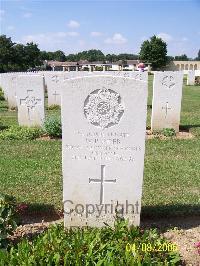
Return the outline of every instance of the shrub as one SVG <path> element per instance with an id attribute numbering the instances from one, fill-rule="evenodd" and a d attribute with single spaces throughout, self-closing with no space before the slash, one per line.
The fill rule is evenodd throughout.
<path id="1" fill-rule="evenodd" d="M 16 126 L 12 126 L 7 129 L 1 131 L 0 134 L 0 139 L 5 140 L 31 140 L 35 139 L 39 137 L 44 133 L 42 129 L 38 128 L 34 128 L 30 127 L 31 128 L 26 127 Z"/>
<path id="2" fill-rule="evenodd" d="M 16 203 L 15 198 L 7 195 L 0 194 L 0 248 L 5 248 L 7 245 L 8 244 L 7 237 L 12 234 L 15 229 L 17 225 L 16 224 L 15 219 L 16 211 L 15 213 Z"/>
<path id="3" fill-rule="evenodd" d="M 162 130 L 162 134 L 167 137 L 171 137 L 176 135 L 176 133 L 174 129 L 172 128 L 166 128 Z"/>
<path id="4" fill-rule="evenodd" d="M 4 101 L 5 99 L 4 94 L 0 86 L 0 101 Z"/>
<path id="5" fill-rule="evenodd" d="M 15 247 L 5 253 L 0 254 L 0 265 L 68 265 L 180 265 L 180 255 L 175 251 L 164 251 L 160 252 L 153 250 L 146 251 L 141 248 L 140 244 L 145 243 L 150 244 L 157 249 L 160 245 L 169 244 L 164 238 L 160 237 L 156 230 L 149 230 L 143 231 L 136 227 L 128 227 L 125 221 L 120 222 L 116 222 L 114 228 L 108 227 L 100 228 L 73 229 L 65 230 L 62 225 L 54 225 L 44 233 L 40 235 L 33 240 L 32 241 L 24 239 Z M 135 251 L 128 248 L 130 243 L 133 247 L 133 244 L 138 247 Z"/>
<path id="6" fill-rule="evenodd" d="M 199 86 L 200 84 L 200 76 L 196 76 L 195 79 L 195 85 Z"/>
<path id="7" fill-rule="evenodd" d="M 155 74 L 149 71 L 148 73 L 149 77 L 150 75 L 154 75 Z"/>
<path id="8" fill-rule="evenodd" d="M 44 129 L 47 134 L 51 137 L 61 137 L 62 135 L 62 130 L 61 121 L 59 117 L 57 116 L 50 116 L 45 120 L 44 125 Z"/>
<path id="9" fill-rule="evenodd" d="M 0 119 L 0 131 L 1 131 L 8 128 L 8 126 L 4 125 L 2 121 Z"/>
<path id="10" fill-rule="evenodd" d="M 52 105 L 47 108 L 50 110 L 60 110 L 60 106 L 58 105 Z"/>
<path id="11" fill-rule="evenodd" d="M 95 69 L 95 71 L 103 71 L 103 66 L 96 66 Z"/>

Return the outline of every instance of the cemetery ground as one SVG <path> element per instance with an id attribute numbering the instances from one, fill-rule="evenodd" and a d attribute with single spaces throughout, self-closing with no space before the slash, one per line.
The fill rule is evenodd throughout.
<path id="1" fill-rule="evenodd" d="M 200 241 L 200 230 L 199 226 L 200 214 L 200 131 L 200 86 L 186 86 L 186 81 L 184 80 L 180 129 L 181 133 L 177 137 L 169 136 L 166 131 L 165 136 L 157 132 L 151 138 L 147 137 L 146 144 L 144 176 L 141 223 L 142 227 L 158 227 L 161 232 L 172 242 L 176 242 L 181 253 L 188 265 L 198 265 L 199 256 L 193 244 Z M 22 212 L 21 219 L 24 224 L 39 223 L 37 226 L 27 225 L 17 231 L 16 236 L 27 234 L 33 231 L 42 230 L 50 222 L 58 219 L 62 217 L 62 183 L 61 160 L 61 139 L 55 138 L 42 137 L 35 140 L 10 140 L 0 139 L 0 192 L 16 197 L 18 203 L 24 203 L 26 207 Z M 17 125 L 17 113 L 13 110 L 9 112 L 6 101 L 0 101 L 0 126 L 2 129 L 10 126 Z M 149 91 L 148 106 L 147 129 L 150 129 L 152 86 L 153 76 L 149 76 Z M 60 115 L 60 110 L 49 110 L 46 106 L 46 116 Z M 44 219 L 44 223 L 40 222 Z"/>

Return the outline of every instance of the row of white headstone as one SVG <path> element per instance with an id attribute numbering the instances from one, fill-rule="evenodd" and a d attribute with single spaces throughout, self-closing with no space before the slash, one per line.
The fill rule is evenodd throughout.
<path id="1" fill-rule="evenodd" d="M 22 74 L 22 73 L 5 74 L 1 75 L 1 87 L 2 87 L 10 109 L 18 107 L 18 121 L 20 125 L 31 126 L 42 126 L 45 117 L 44 108 L 44 90 L 46 87 L 48 94 L 48 106 L 57 105 L 61 105 L 61 92 L 66 80 L 78 77 L 89 77 L 98 75 L 103 76 L 111 75 L 114 77 L 121 76 L 125 78 L 132 78 L 143 82 L 147 82 L 148 78 L 147 72 L 122 72 L 124 71 L 116 72 L 47 72 Z M 178 71 L 176 72 L 154 72 L 153 93 L 151 127 L 152 130 L 161 130 L 164 128 L 174 128 L 177 133 L 179 129 L 182 91 L 183 73 Z M 188 75 L 188 85 L 191 80 L 191 75 Z M 94 82 L 94 88 L 96 85 Z"/>
<path id="2" fill-rule="evenodd" d="M 108 74 L 102 73 L 97 75 L 93 74 L 88 75 L 82 74 L 78 77 L 64 79 L 57 73 L 55 77 L 50 76 L 50 82 L 58 83 L 62 79 L 59 90 L 61 96 L 62 139 L 63 198 L 64 206 L 64 222 L 66 227 L 77 226 L 96 226 L 100 227 L 108 224 L 112 226 L 117 216 L 128 219 L 129 224 L 139 225 L 140 221 L 141 203 L 144 164 L 145 142 L 147 108 L 148 82 L 147 73 L 129 72 L 112 73 Z M 183 76 L 183 72 L 154 72 L 152 122 L 153 127 L 172 127 L 178 130 L 180 115 Z M 44 76 L 35 75 L 21 75 L 16 78 L 16 95 L 19 121 L 22 125 L 27 119 L 30 124 L 34 122 L 41 123 L 44 117 Z M 45 77 L 48 90 L 51 90 L 48 79 Z M 52 84 L 52 92 L 55 88 Z"/>

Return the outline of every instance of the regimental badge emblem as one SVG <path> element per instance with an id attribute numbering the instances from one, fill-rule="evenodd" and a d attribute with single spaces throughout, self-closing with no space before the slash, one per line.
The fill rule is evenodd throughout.
<path id="1" fill-rule="evenodd" d="M 175 86 L 174 77 L 172 76 L 165 76 L 162 81 L 162 85 L 163 85 L 169 89 L 171 89 Z"/>
<path id="2" fill-rule="evenodd" d="M 84 103 L 84 112 L 85 116 L 90 123 L 103 129 L 107 128 L 116 124 L 118 124 L 124 112 L 124 107 L 122 103 L 121 104 L 121 99 L 120 95 L 116 92 L 107 88 L 103 87 L 102 89 L 95 90 L 89 94 Z"/>

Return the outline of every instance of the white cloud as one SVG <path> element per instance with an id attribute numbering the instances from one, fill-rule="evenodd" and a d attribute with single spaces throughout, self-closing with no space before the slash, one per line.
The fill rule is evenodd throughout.
<path id="1" fill-rule="evenodd" d="M 16 28 L 15 27 L 11 25 L 7 27 L 7 30 L 12 31 Z"/>
<path id="2" fill-rule="evenodd" d="M 103 33 L 102 32 L 98 32 L 94 31 L 89 34 L 93 37 L 98 37 L 103 35 Z"/>
<path id="3" fill-rule="evenodd" d="M 31 42 L 40 43 L 47 42 L 51 41 L 51 38 L 44 34 L 36 34 L 34 35 L 26 35 L 22 37 L 22 41 L 26 43 Z"/>
<path id="4" fill-rule="evenodd" d="M 55 32 L 55 37 L 61 38 L 65 38 L 67 35 L 67 33 L 65 32 L 57 32 L 56 34 Z"/>
<path id="5" fill-rule="evenodd" d="M 171 42 L 173 39 L 174 38 L 170 35 L 166 33 L 160 33 L 156 35 L 158 36 L 157 37 L 161 38 L 163 41 L 167 42 Z"/>
<path id="6" fill-rule="evenodd" d="M 67 25 L 69 28 L 76 28 L 80 27 L 80 23 L 79 22 L 74 20 L 70 20 Z"/>
<path id="7" fill-rule="evenodd" d="M 22 41 L 23 43 L 32 42 L 39 44 L 43 44 L 42 45 L 49 42 L 54 43 L 58 43 L 66 41 L 66 38 L 75 37 L 79 35 L 79 33 L 75 32 L 51 32 L 47 33 L 42 33 L 30 35 L 26 35 L 22 37 Z"/>
<path id="8" fill-rule="evenodd" d="M 104 43 L 105 42 L 107 44 L 123 44 L 127 43 L 127 39 L 126 38 L 121 35 L 123 34 L 117 33 L 116 33 L 110 38 L 105 39 Z"/>
<path id="9" fill-rule="evenodd" d="M 23 16 L 24 18 L 28 18 L 32 17 L 32 13 L 31 12 L 27 12 L 23 14 Z"/>
<path id="10" fill-rule="evenodd" d="M 67 32 L 67 35 L 73 37 L 79 36 L 79 33 L 77 32 Z"/>

